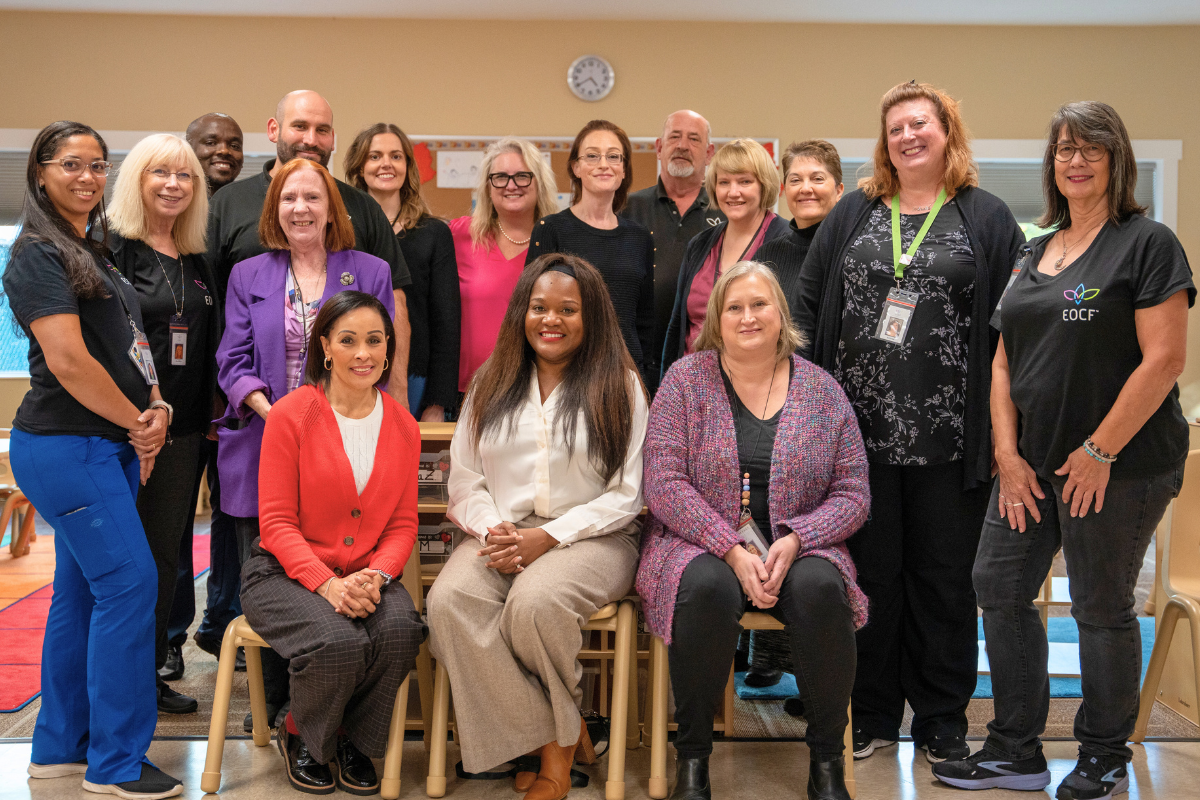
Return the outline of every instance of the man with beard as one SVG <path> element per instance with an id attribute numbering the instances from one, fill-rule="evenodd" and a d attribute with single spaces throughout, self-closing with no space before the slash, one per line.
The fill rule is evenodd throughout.
<path id="1" fill-rule="evenodd" d="M 682 110 L 667 116 L 661 138 L 656 139 L 655 146 L 660 165 L 660 174 L 656 185 L 631 194 L 621 215 L 638 222 L 651 231 L 655 246 L 655 308 L 656 328 L 652 367 L 648 373 L 649 379 L 656 385 L 667 326 L 672 313 L 679 271 L 689 240 L 699 232 L 724 220 L 720 211 L 710 205 L 704 186 L 705 170 L 715 152 L 715 146 L 710 141 L 711 125 L 694 111 Z"/>
<path id="2" fill-rule="evenodd" d="M 207 181 L 209 196 L 224 186 L 235 181 L 240 173 L 244 162 L 243 147 L 243 133 L 239 125 L 229 115 L 213 112 L 204 115 L 191 122 L 186 130 L 185 137 L 199 159 Z"/>

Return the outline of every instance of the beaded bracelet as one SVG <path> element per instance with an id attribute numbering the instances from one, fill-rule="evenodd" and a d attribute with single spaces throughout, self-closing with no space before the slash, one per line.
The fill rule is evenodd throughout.
<path id="1" fill-rule="evenodd" d="M 1102 464 L 1112 464 L 1117 460 L 1115 456 L 1106 453 L 1098 448 L 1090 439 L 1084 441 L 1083 448 L 1086 453 Z"/>

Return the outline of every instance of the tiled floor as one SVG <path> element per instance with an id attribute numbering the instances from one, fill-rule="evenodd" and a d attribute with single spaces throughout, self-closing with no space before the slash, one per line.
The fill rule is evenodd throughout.
<path id="1" fill-rule="evenodd" d="M 1046 798 L 1074 765 L 1076 751 L 1074 742 L 1047 742 L 1045 750 L 1054 778 L 1049 792 L 1017 794 L 1001 790 L 967 793 L 937 784 L 924 757 L 907 742 L 879 752 L 865 761 L 857 762 L 858 800 L 898 800 L 956 798 L 963 800 L 987 800 L 991 798 Z M 803 798 L 807 769 L 807 751 L 803 744 L 787 742 L 717 743 L 710 767 L 715 799 Z M 1200 797 L 1200 742 L 1157 742 L 1135 747 L 1129 800 L 1193 800 Z M 246 739 L 226 743 L 221 797 L 233 800 L 299 797 L 285 782 L 282 759 L 274 745 L 258 749 Z M 96 797 L 83 791 L 78 776 L 51 780 L 30 780 L 25 772 L 31 746 L 27 743 L 0 744 L 0 799 L 77 800 Z M 204 797 L 199 784 L 205 756 L 204 741 L 156 741 L 148 754 L 159 766 L 185 782 L 184 798 Z M 461 800 L 516 798 L 508 781 L 462 781 L 451 777 L 446 797 Z M 406 742 L 402 776 L 401 798 L 424 797 L 425 755 L 420 741 Z M 628 752 L 626 794 L 628 800 L 646 799 L 649 749 Z M 587 770 L 593 778 L 589 787 L 572 791 L 571 798 L 599 800 L 604 794 L 603 771 L 608 763 L 604 758 Z M 456 747 L 448 747 L 451 760 L 456 759 Z"/>

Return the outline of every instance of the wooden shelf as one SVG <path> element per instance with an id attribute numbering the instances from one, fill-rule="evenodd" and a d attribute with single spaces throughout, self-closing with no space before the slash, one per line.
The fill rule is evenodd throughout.
<path id="1" fill-rule="evenodd" d="M 448 442 L 452 439 L 456 424 L 451 422 L 419 422 L 421 438 L 422 442 Z"/>
<path id="2" fill-rule="evenodd" d="M 447 511 L 448 506 L 444 503 L 418 503 L 418 514 L 439 514 L 444 515 Z"/>

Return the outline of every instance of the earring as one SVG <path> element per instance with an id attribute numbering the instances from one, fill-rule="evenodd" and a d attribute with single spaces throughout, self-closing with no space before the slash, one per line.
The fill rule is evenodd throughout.
<path id="1" fill-rule="evenodd" d="M 383 371 L 387 371 L 389 367 L 389 362 L 387 358 L 385 358 L 385 363 L 383 367 Z"/>
<path id="2" fill-rule="evenodd" d="M 326 370 L 331 370 L 331 357 L 326 356 L 324 360 L 324 366 Z"/>

